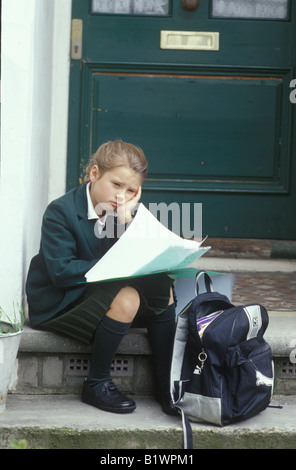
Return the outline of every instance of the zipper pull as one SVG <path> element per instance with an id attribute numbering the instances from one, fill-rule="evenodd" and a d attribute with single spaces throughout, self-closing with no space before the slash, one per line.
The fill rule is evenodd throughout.
<path id="1" fill-rule="evenodd" d="M 200 366 L 196 365 L 194 372 L 195 375 L 201 375 L 204 366 L 204 362 L 207 360 L 207 356 L 206 352 L 202 351 L 203 352 L 200 352 L 198 356 L 198 360 L 199 360 L 201 364 Z"/>

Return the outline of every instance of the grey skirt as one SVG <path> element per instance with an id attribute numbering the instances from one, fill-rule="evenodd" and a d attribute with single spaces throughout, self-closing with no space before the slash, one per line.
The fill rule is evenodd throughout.
<path id="1" fill-rule="evenodd" d="M 140 296 L 140 306 L 134 322 L 136 326 L 143 326 L 145 317 L 159 314 L 167 309 L 170 296 L 170 290 L 174 281 L 166 275 L 162 274 L 156 274 L 132 279 L 91 284 L 86 294 L 80 300 L 52 319 L 42 324 L 40 328 L 71 337 L 88 344 L 92 341 L 96 329 L 102 319 L 110 307 L 113 300 L 122 288 L 128 286 L 134 287 L 138 292 Z"/>

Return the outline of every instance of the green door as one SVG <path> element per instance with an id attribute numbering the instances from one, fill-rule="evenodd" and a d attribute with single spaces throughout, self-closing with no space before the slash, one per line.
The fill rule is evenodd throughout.
<path id="1" fill-rule="evenodd" d="M 182 6 L 182 0 L 73 0 L 72 47 L 69 111 L 68 182 L 68 190 L 81 182 L 83 170 L 90 156 L 102 142 L 119 138 L 140 145 L 144 150 L 149 162 L 149 174 L 143 188 L 143 200 L 144 204 L 176 202 L 180 205 L 202 203 L 202 232 L 212 237 L 228 237 L 296 239 L 296 106 L 291 98 L 296 61 L 296 2 L 289 0 L 200 0 L 198 8 L 189 11 Z"/>

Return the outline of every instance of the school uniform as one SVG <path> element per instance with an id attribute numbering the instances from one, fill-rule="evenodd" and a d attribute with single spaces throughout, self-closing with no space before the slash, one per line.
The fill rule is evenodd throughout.
<path id="1" fill-rule="evenodd" d="M 85 184 L 70 191 L 56 200 L 50 203 L 43 217 L 40 248 L 39 253 L 32 259 L 27 277 L 26 290 L 29 308 L 29 316 L 32 327 L 46 329 L 62 333 L 88 343 L 90 342 L 98 325 L 109 308 L 112 301 L 122 287 L 128 285 L 136 288 L 140 295 L 141 302 L 139 314 L 144 315 L 159 314 L 167 308 L 172 280 L 164 275 L 151 276 L 130 280 L 86 284 L 85 275 L 116 242 L 117 238 L 100 237 L 95 236 L 95 225 L 99 222 L 91 203 L 88 188 Z M 116 227 L 116 218 L 113 219 Z"/>

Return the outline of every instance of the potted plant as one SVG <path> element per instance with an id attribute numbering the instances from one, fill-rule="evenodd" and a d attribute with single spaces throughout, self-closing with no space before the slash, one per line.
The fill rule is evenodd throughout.
<path id="1" fill-rule="evenodd" d="M 14 318 L 11 320 L 9 316 L 5 313 L 0 306 L 0 414 L 4 412 L 6 408 L 6 402 L 8 390 L 14 367 L 19 347 L 22 331 L 23 333 L 24 315 L 22 309 L 19 312 L 18 319 L 14 308 Z"/>

